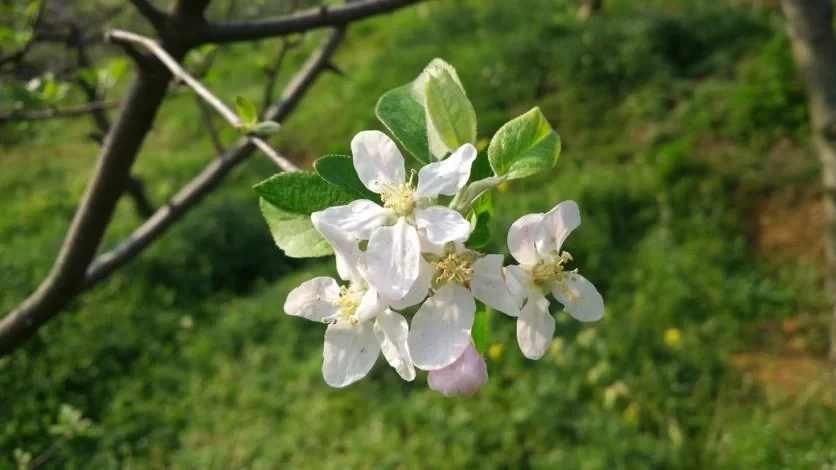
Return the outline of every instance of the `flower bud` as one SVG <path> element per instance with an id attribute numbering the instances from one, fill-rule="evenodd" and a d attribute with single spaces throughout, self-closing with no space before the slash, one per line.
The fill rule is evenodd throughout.
<path id="1" fill-rule="evenodd" d="M 485 361 L 471 343 L 457 360 L 447 367 L 429 372 L 428 377 L 428 384 L 431 389 L 439 392 L 448 397 L 455 396 L 473 396 L 476 391 L 487 383 L 488 379 L 487 367 Z"/>

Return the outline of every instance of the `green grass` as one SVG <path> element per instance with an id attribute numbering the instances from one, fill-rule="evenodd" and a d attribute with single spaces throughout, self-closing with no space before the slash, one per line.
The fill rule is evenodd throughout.
<path id="1" fill-rule="evenodd" d="M 513 321 L 498 314 L 492 318 L 490 342 L 504 345 L 504 352 L 489 359 L 490 383 L 473 399 L 447 399 L 426 389 L 425 374 L 406 384 L 381 363 L 366 380 L 343 390 L 328 389 L 320 375 L 323 326 L 288 317 L 280 311 L 287 292 L 306 278 L 332 272 L 332 264 L 285 259 L 272 243 L 250 187 L 275 170 L 260 156 L 234 172 L 221 189 L 132 264 L 81 298 L 22 349 L 0 363 L 0 467 L 11 468 L 16 447 L 37 455 L 57 440 L 48 432 L 63 402 L 74 406 L 95 422 L 93 431 L 62 446 L 46 466 L 52 468 L 809 468 L 833 467 L 836 411 L 813 396 L 773 400 L 761 384 L 749 380 L 731 361 L 732 354 L 761 346 L 759 338 L 747 336 L 753 325 L 810 312 L 823 322 L 828 313 L 817 269 L 809 262 L 756 251 L 749 219 L 762 196 L 789 192 L 804 200 L 818 193 L 817 169 L 804 144 L 808 132 L 803 94 L 794 73 L 781 21 L 773 12 L 730 6 L 725 2 L 654 2 L 640 7 L 613 0 L 603 16 L 580 25 L 568 1 L 534 0 L 524 10 L 511 2 L 441 1 L 354 26 L 336 60 L 347 76 L 324 75 L 276 138 L 278 148 L 302 163 L 329 152 L 346 153 L 351 136 L 358 130 L 383 127 L 373 117 L 374 102 L 383 91 L 411 80 L 432 57 L 441 56 L 456 66 L 479 115 L 479 136 L 488 137 L 505 121 L 539 104 L 563 137 L 564 152 L 555 171 L 497 193 L 494 250 L 504 251 L 504 233 L 518 215 L 546 210 L 563 198 L 579 201 L 584 222 L 566 244 L 581 269 L 603 292 L 608 310 L 603 322 L 583 326 L 559 312 L 556 346 L 538 363 L 524 359 L 515 346 Z M 95 147 L 82 139 L 87 122 L 46 123 L 23 141 L 3 149 L 0 193 L 6 197 L 0 225 L 0 307 L 7 311 L 30 293 L 50 267 L 92 166 Z M 167 101 L 135 167 L 158 205 L 213 157 L 192 100 L 186 95 Z M 238 94 L 259 98 L 257 61 L 273 47 L 267 42 L 259 49 L 240 45 L 222 52 L 209 83 L 229 103 Z M 110 246 L 140 222 L 127 201 L 121 201 L 105 245 Z M 777 165 L 767 156 L 781 139 L 790 141 L 792 161 Z M 672 328 L 682 332 L 678 343 L 663 339 Z"/>

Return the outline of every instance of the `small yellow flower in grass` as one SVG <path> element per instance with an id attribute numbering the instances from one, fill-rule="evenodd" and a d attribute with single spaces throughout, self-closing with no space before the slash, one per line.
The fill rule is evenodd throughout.
<path id="1" fill-rule="evenodd" d="M 504 345 L 499 343 L 491 345 L 488 349 L 487 353 L 488 357 L 492 360 L 498 360 L 502 355 L 504 351 Z"/>
<path id="2" fill-rule="evenodd" d="M 665 345 L 671 348 L 678 348 L 681 344 L 682 339 L 682 335 L 680 330 L 676 328 L 669 328 L 664 332 L 663 339 Z"/>

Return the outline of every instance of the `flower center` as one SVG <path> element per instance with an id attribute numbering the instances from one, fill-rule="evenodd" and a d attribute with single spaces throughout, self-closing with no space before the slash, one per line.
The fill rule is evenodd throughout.
<path id="1" fill-rule="evenodd" d="M 563 251 L 559 255 L 555 255 L 540 262 L 532 268 L 531 272 L 533 283 L 539 286 L 548 286 L 555 282 L 559 284 L 567 297 L 571 300 L 576 297 L 575 293 L 569 289 L 566 284 L 565 273 L 566 273 L 565 264 L 573 259 L 570 253 Z"/>
<path id="2" fill-rule="evenodd" d="M 410 176 L 409 180 L 399 185 L 387 184 L 384 186 L 384 190 L 381 196 L 384 207 L 392 209 L 398 216 L 407 216 L 411 215 L 416 205 L 414 194 L 415 188 L 412 183 L 414 173 Z"/>
<path id="3" fill-rule="evenodd" d="M 436 274 L 433 280 L 433 285 L 437 288 L 443 284 L 451 285 L 456 284 L 469 288 L 473 273 L 472 262 L 470 257 L 452 252 L 447 254 L 439 260 L 431 262 Z"/>
<path id="4" fill-rule="evenodd" d="M 343 319 L 349 322 L 353 325 L 357 324 L 357 320 L 355 314 L 360 304 L 363 292 L 343 286 L 340 287 L 339 298 L 333 302 L 333 306 L 339 308 L 339 310 L 336 316 L 337 319 Z"/>

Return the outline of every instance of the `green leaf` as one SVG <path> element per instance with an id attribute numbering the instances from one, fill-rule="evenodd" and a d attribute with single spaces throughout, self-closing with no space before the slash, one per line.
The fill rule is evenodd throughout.
<path id="1" fill-rule="evenodd" d="M 491 223 L 494 213 L 491 193 L 487 192 L 474 201 L 471 207 L 471 212 L 469 218 L 474 227 L 472 232 L 466 243 L 467 247 L 473 249 L 479 249 L 483 248 L 489 244 L 492 236 Z"/>
<path id="2" fill-rule="evenodd" d="M 379 120 L 383 123 L 393 136 L 404 148 L 410 154 L 422 164 L 428 163 L 430 153 L 428 145 L 426 117 L 422 97 L 415 92 L 413 84 L 411 83 L 386 92 L 381 96 L 376 105 L 375 112 Z"/>
<path id="3" fill-rule="evenodd" d="M 273 205 L 263 198 L 259 198 L 261 211 L 267 223 L 276 245 L 285 252 L 287 256 L 297 258 L 316 257 L 327 256 L 333 253 L 332 248 L 313 226 L 309 215 L 298 214 L 284 211 Z"/>
<path id="4" fill-rule="evenodd" d="M 425 86 L 425 103 L 428 127 L 432 126 L 438 137 L 447 150 L 452 151 L 466 143 L 474 143 L 476 139 L 476 116 L 473 107 L 462 88 L 447 70 L 439 69 L 434 72 L 428 74 Z"/>
<path id="5" fill-rule="evenodd" d="M 338 187 L 328 183 L 315 173 L 309 172 L 292 172 L 278 174 L 254 186 L 255 192 L 271 204 L 284 211 L 307 216 L 314 212 L 322 210 L 332 206 L 346 204 L 358 198 Z"/>
<path id="6" fill-rule="evenodd" d="M 351 157 L 343 155 L 327 155 L 318 159 L 314 164 L 314 168 L 318 175 L 326 181 L 343 189 L 357 197 L 371 200 L 380 204 L 380 196 L 364 186 L 357 174 Z"/>
<path id="7" fill-rule="evenodd" d="M 251 127 L 250 131 L 259 135 L 269 135 L 278 132 L 280 128 L 280 125 L 274 121 L 269 120 L 260 122 L 254 126 Z"/>
<path id="8" fill-rule="evenodd" d="M 477 302 L 477 309 L 473 325 L 471 330 L 471 334 L 473 341 L 475 347 L 480 354 L 484 356 L 487 351 L 489 339 L 489 314 L 485 305 L 480 302 Z"/>
<path id="9" fill-rule="evenodd" d="M 541 171 L 553 168 L 559 156 L 561 148 L 560 136 L 552 128 L 538 107 L 535 108 L 513 119 L 501 127 L 494 136 L 488 148 L 488 157 L 495 174 L 499 176 L 505 176 L 509 179 L 517 179 L 532 175 Z"/>
<path id="10" fill-rule="evenodd" d="M 235 104 L 237 113 L 243 124 L 250 127 L 255 126 L 258 120 L 258 114 L 254 105 L 244 97 L 239 95 L 236 98 Z"/>
<path id="11" fill-rule="evenodd" d="M 423 73 L 426 75 L 436 74 L 441 73 L 441 71 L 447 72 L 459 86 L 463 90 L 464 88 L 460 79 L 454 67 L 443 59 L 439 58 L 434 58 L 425 68 Z"/>

